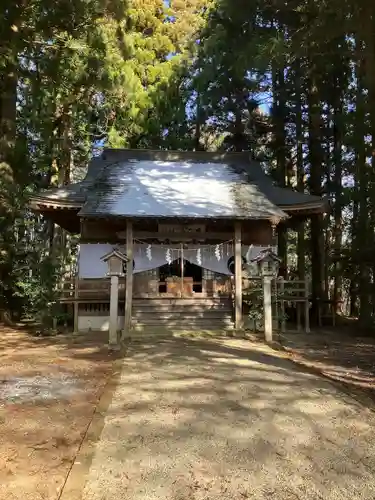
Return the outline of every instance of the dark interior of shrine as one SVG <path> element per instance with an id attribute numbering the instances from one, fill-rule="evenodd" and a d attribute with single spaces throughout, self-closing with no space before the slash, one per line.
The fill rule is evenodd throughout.
<path id="1" fill-rule="evenodd" d="M 190 262 L 186 260 L 183 260 L 183 268 L 181 265 L 181 259 L 177 259 L 170 264 L 166 264 L 159 268 L 159 293 L 167 293 L 167 288 L 166 279 L 170 277 L 176 277 L 181 278 L 181 277 L 193 279 L 193 291 L 200 294 L 202 290 L 203 268 Z"/>

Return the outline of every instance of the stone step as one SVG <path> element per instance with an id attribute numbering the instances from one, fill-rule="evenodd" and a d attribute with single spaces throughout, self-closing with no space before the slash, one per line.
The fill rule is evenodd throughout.
<path id="1" fill-rule="evenodd" d="M 196 325 L 188 325 L 190 326 L 176 324 L 162 325 L 156 324 L 158 325 L 146 324 L 142 323 L 138 323 L 132 326 L 132 330 L 136 332 L 139 331 L 151 331 L 156 330 L 160 332 L 187 331 L 196 332 L 198 333 L 204 331 L 230 330 L 234 330 L 234 324 L 225 324 L 221 323 Z"/>
<path id="2" fill-rule="evenodd" d="M 172 306 L 176 306 L 187 307 L 198 306 L 202 307 L 217 306 L 225 305 L 230 306 L 232 305 L 232 301 L 227 298 L 188 298 L 184 299 L 178 298 L 165 298 L 145 299 L 141 299 L 133 298 L 132 303 L 134 307 L 145 307 Z"/>
<path id="3" fill-rule="evenodd" d="M 207 329 L 208 328 L 215 328 L 227 326 L 233 326 L 233 321 L 229 318 L 224 318 L 208 319 L 200 318 L 192 319 L 188 321 L 184 320 L 172 319 L 166 319 L 144 318 L 141 319 L 133 318 L 132 322 L 133 326 L 141 325 L 154 326 L 164 326 L 170 328 L 190 329 L 201 328 Z"/>
<path id="4" fill-rule="evenodd" d="M 153 339 L 156 337 L 165 338 L 170 338 L 171 336 L 179 338 L 206 338 L 204 337 L 211 338 L 214 336 L 222 336 L 233 337 L 234 327 L 229 325 L 229 327 L 220 325 L 215 327 L 214 325 L 209 328 L 200 327 L 199 329 L 195 328 L 167 328 L 163 326 L 139 325 L 134 327 L 130 335 L 132 341 L 142 340 L 146 338 Z"/>
<path id="5" fill-rule="evenodd" d="M 153 315 L 169 313 L 177 315 L 180 314 L 184 314 L 193 315 L 202 313 L 213 314 L 232 314 L 232 308 L 228 307 L 213 307 L 215 306 L 207 307 L 193 307 L 167 306 L 151 307 L 153 306 L 146 307 L 142 307 L 132 306 L 132 314 L 155 314 Z"/>
<path id="6" fill-rule="evenodd" d="M 153 318 L 158 320 L 161 319 L 181 319 L 188 320 L 196 318 L 211 319 L 232 318 L 232 311 L 218 311 L 212 310 L 194 311 L 196 312 L 188 311 L 181 312 L 171 311 L 158 311 L 152 312 L 140 311 L 136 311 L 132 310 L 132 318 Z"/>

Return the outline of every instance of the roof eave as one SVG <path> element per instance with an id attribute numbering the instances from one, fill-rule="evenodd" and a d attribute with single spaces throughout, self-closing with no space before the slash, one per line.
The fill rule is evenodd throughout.
<path id="1" fill-rule="evenodd" d="M 329 203 L 326 201 L 318 201 L 320 202 L 307 203 L 295 205 L 296 204 L 290 205 L 278 205 L 281 209 L 291 215 L 302 213 L 305 214 L 323 214 L 329 211 Z"/>
<path id="2" fill-rule="evenodd" d="M 29 207 L 34 211 L 41 212 L 45 210 L 58 209 L 69 209 L 78 210 L 82 208 L 83 202 L 72 201 L 66 200 L 53 199 L 40 196 L 33 196 L 29 198 L 28 203 Z"/>
<path id="3" fill-rule="evenodd" d="M 270 214 L 262 216 L 224 216 L 220 215 L 204 216 L 174 215 L 175 216 L 168 215 L 168 216 L 153 214 L 154 215 L 144 214 L 123 214 L 101 213 L 102 214 L 94 213 L 87 213 L 81 214 L 79 211 L 78 215 L 83 219 L 87 219 L 95 218 L 102 219 L 110 218 L 119 219 L 179 219 L 202 220 L 212 219 L 213 220 L 267 220 L 271 221 L 276 220 L 281 220 L 289 218 L 289 215 L 285 212 L 282 214 Z"/>

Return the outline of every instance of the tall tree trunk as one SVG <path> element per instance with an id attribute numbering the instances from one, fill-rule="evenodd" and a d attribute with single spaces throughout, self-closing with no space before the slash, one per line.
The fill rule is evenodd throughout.
<path id="1" fill-rule="evenodd" d="M 303 155 L 303 146 L 304 142 L 303 131 L 302 101 L 301 82 L 301 60 L 298 60 L 296 66 L 296 114 L 295 118 L 296 128 L 296 166 L 297 188 L 298 192 L 304 192 L 305 184 L 305 175 Z M 297 234 L 297 262 L 298 276 L 301 281 L 305 279 L 306 254 L 305 235 L 305 222 L 302 218 L 298 225 Z"/>
<path id="2" fill-rule="evenodd" d="M 16 130 L 16 113 L 17 91 L 17 75 L 16 68 L 13 64 L 9 63 L 3 73 L 0 85 L 0 162 L 4 162 L 11 164 L 15 144 Z"/>
<path id="3" fill-rule="evenodd" d="M 194 140 L 194 146 L 196 151 L 201 151 L 204 149 L 202 145 L 201 138 L 201 128 L 203 124 L 204 120 L 203 111 L 201 103 L 201 98 L 200 93 L 198 90 L 196 105 L 196 112 Z"/>
<path id="4" fill-rule="evenodd" d="M 319 92 L 313 73 L 317 69 L 312 66 L 311 70 L 308 99 L 309 113 L 309 158 L 310 168 L 309 185 L 311 194 L 318 195 L 322 195 L 322 170 L 323 158 L 321 142 L 322 141 L 321 132 L 321 110 Z M 318 214 L 311 216 L 311 244 L 312 296 L 313 311 L 316 316 L 319 300 L 324 300 L 324 296 L 323 281 L 324 277 L 323 273 L 324 267 L 324 239 L 323 216 Z"/>
<path id="5" fill-rule="evenodd" d="M 321 134 L 321 146 L 323 158 L 322 157 L 323 162 L 321 166 L 322 175 L 323 179 L 321 183 L 325 183 L 327 191 L 331 194 L 332 184 L 332 160 L 330 152 L 332 137 L 332 126 L 331 128 L 332 117 L 330 111 L 326 114 L 328 115 L 321 118 L 321 129 L 325 132 Z M 322 216 L 323 232 L 323 250 L 324 252 L 322 262 L 322 272 L 324 280 L 323 289 L 323 298 L 328 300 L 331 295 L 330 282 L 330 267 L 331 261 L 332 235 L 331 215 L 329 211 Z"/>
<path id="6" fill-rule="evenodd" d="M 366 145 L 365 140 L 366 132 L 366 103 L 364 90 L 365 72 L 364 60 L 362 56 L 363 52 L 363 45 L 361 41 L 357 39 L 357 85 L 356 108 L 355 139 L 356 161 L 356 176 L 358 180 L 358 203 L 359 201 L 358 222 L 356 244 L 354 250 L 354 260 L 358 262 L 359 278 L 359 319 L 362 325 L 367 326 L 371 321 L 371 304 L 370 300 L 371 290 L 370 271 L 368 259 L 369 249 L 369 210 L 368 197 L 369 177 L 366 154 Z"/>
<path id="7" fill-rule="evenodd" d="M 14 189 L 15 185 L 13 158 L 16 136 L 16 114 L 17 92 L 17 72 L 14 64 L 9 63 L 3 71 L 2 78 L 0 82 L 0 250 L 1 254 L 0 273 L 0 321 L 2 320 L 8 305 L 5 295 L 6 285 L 11 267 L 12 263 L 12 258 L 11 253 L 13 249 L 14 231 L 13 225 L 14 219 L 14 197 L 15 193 Z"/>
<path id="8" fill-rule="evenodd" d="M 60 178 L 59 173 L 59 148 L 60 132 L 61 116 L 59 103 L 55 102 L 56 107 L 54 115 L 54 121 L 52 126 L 51 135 L 48 142 L 49 146 L 49 169 L 47 175 L 47 187 L 58 187 Z M 56 232 L 56 228 L 53 221 L 49 220 L 48 223 L 48 243 L 49 255 L 52 259 L 55 254 Z"/>
<path id="9" fill-rule="evenodd" d="M 286 131 L 285 126 L 286 114 L 285 91 L 285 87 L 284 68 L 279 69 L 275 68 L 273 71 L 273 96 L 274 96 L 272 117 L 273 119 L 274 143 L 276 160 L 276 172 L 278 184 L 282 187 L 286 187 L 287 171 L 286 146 Z M 278 255 L 281 261 L 279 275 L 286 278 L 288 273 L 287 250 L 287 224 L 279 224 L 278 229 Z"/>
<path id="10" fill-rule="evenodd" d="M 64 104 L 61 117 L 60 138 L 59 166 L 58 170 L 59 186 L 70 184 L 70 180 L 73 166 L 72 122 L 72 110 L 70 104 Z M 67 257 L 67 236 L 66 231 L 60 227 L 56 231 L 58 240 L 59 252 L 62 259 L 62 265 L 64 265 Z"/>
<path id="11" fill-rule="evenodd" d="M 342 243 L 342 208 L 343 204 L 342 195 L 342 163 L 343 131 L 343 109 L 341 89 L 342 89 L 341 73 L 342 69 L 340 64 L 336 69 L 333 84 L 333 94 L 334 98 L 333 107 L 333 164 L 334 168 L 333 181 L 334 194 L 335 198 L 334 213 L 333 239 L 334 261 L 334 276 L 333 299 L 337 314 L 339 311 L 339 302 L 342 298 L 342 269 L 340 269 L 340 258 Z"/>
<path id="12" fill-rule="evenodd" d="M 244 135 L 244 128 L 242 118 L 242 112 L 239 105 L 238 106 L 235 112 L 235 121 L 234 126 L 233 143 L 234 149 L 236 152 L 240 152 L 245 150 L 246 148 L 246 141 Z"/>
<path id="13" fill-rule="evenodd" d="M 369 134 L 371 142 L 370 145 L 370 158 L 371 166 L 369 170 L 368 181 L 368 187 L 369 201 L 368 205 L 370 218 L 370 225 L 371 229 L 368 234 L 368 244 L 371 257 L 369 260 L 369 270 L 372 276 L 371 298 L 372 308 L 372 315 L 374 314 L 375 302 L 375 240 L 374 236 L 375 218 L 375 6 L 373 2 L 368 2 L 365 6 L 363 13 L 362 29 L 361 31 L 364 43 L 362 56 L 364 61 L 364 82 L 368 91 L 367 102 L 367 109 L 370 127 Z"/>
<path id="14" fill-rule="evenodd" d="M 58 182 L 59 186 L 70 184 L 70 180 L 73 160 L 72 141 L 72 111 L 70 105 L 64 105 L 60 119 L 61 120 L 60 124 L 59 139 L 60 146 L 58 172 Z"/>
<path id="15" fill-rule="evenodd" d="M 356 246 L 357 248 L 357 235 L 358 215 L 359 211 L 358 202 L 358 181 L 359 180 L 355 179 L 354 192 L 354 198 L 352 218 L 351 225 L 351 246 L 352 254 L 349 258 L 351 273 L 350 278 L 349 297 L 350 305 L 349 315 L 352 317 L 358 317 L 359 312 L 358 305 L 358 289 L 359 285 L 358 280 L 358 262 L 354 258 L 357 253 Z"/>

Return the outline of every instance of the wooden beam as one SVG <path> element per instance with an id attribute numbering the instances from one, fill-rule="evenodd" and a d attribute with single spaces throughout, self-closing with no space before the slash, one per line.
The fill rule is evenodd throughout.
<path id="1" fill-rule="evenodd" d="M 236 330 L 241 329 L 243 325 L 242 316 L 242 264 L 241 245 L 242 247 L 241 238 L 241 222 L 236 222 L 235 225 L 235 305 L 235 326 Z"/>
<path id="2" fill-rule="evenodd" d="M 119 347 L 117 331 L 118 327 L 118 286 L 119 278 L 115 274 L 111 276 L 110 301 L 110 307 L 109 330 L 109 345 L 110 349 L 117 350 Z"/>
<path id="3" fill-rule="evenodd" d="M 180 296 L 182 297 L 184 294 L 184 267 L 183 250 L 183 246 L 181 243 L 180 250 L 180 269 L 181 273 L 180 288 Z"/>
<path id="4" fill-rule="evenodd" d="M 310 312 L 309 291 L 310 293 L 309 281 L 307 278 L 305 281 L 304 299 L 305 299 L 304 303 L 305 307 L 305 333 L 310 333 L 310 320 L 309 316 Z"/>
<path id="5" fill-rule="evenodd" d="M 126 253 L 128 260 L 126 268 L 125 308 L 124 317 L 124 322 L 123 339 L 130 336 L 131 323 L 132 317 L 132 306 L 133 284 L 133 228 L 131 220 L 127 220 L 126 233 Z"/>
<path id="6" fill-rule="evenodd" d="M 270 276 L 263 276 L 263 303 L 264 309 L 263 314 L 264 312 L 264 333 L 266 342 L 271 343 L 273 339 L 272 308 L 272 289 L 271 285 L 272 279 Z"/>
<path id="7" fill-rule="evenodd" d="M 79 297 L 79 278 L 78 273 L 77 273 L 74 279 L 74 298 L 75 300 L 73 305 L 74 309 L 74 320 L 73 318 L 74 324 L 74 333 L 78 333 L 78 326 L 79 308 L 79 304 L 77 301 Z"/>
<path id="8" fill-rule="evenodd" d="M 220 242 L 231 240 L 233 237 L 233 233 L 224 232 L 222 233 L 218 232 L 186 233 L 183 232 L 179 233 L 172 233 L 174 232 L 166 233 L 154 232 L 134 231 L 134 238 L 142 240 L 145 239 L 157 239 L 175 241 L 179 242 L 193 240 L 216 240 Z M 118 235 L 120 237 L 123 235 L 119 232 Z"/>

